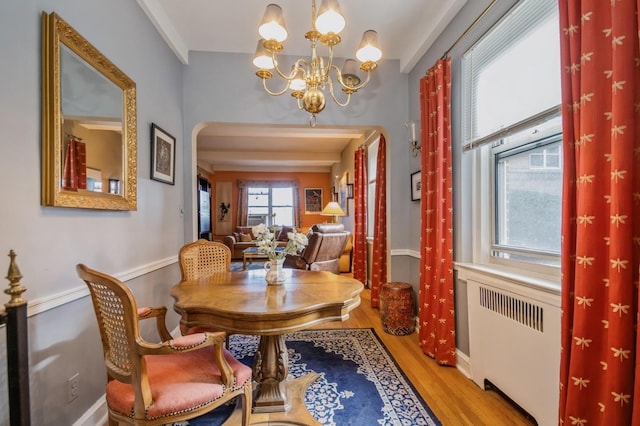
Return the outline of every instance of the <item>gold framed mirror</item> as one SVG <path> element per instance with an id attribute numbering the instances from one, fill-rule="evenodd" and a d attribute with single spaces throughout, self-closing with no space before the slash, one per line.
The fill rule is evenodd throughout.
<path id="1" fill-rule="evenodd" d="M 56 14 L 42 12 L 42 185 L 41 204 L 47 206 L 113 210 L 137 210 L 137 135 L 136 84 L 68 24 Z"/>

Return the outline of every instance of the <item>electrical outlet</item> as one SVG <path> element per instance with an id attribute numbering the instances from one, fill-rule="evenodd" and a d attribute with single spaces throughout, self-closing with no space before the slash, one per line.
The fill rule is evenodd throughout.
<path id="1" fill-rule="evenodd" d="M 76 399 L 79 395 L 79 373 L 77 373 L 68 379 L 68 401 L 70 402 Z"/>

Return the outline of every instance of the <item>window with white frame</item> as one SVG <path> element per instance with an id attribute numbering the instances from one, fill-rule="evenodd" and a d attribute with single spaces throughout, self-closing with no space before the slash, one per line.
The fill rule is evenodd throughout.
<path id="1" fill-rule="evenodd" d="M 475 184 L 474 191 L 480 195 L 474 205 L 482 217 L 479 224 L 484 235 L 476 240 L 482 263 L 496 263 L 518 266 L 535 264 L 542 268 L 559 267 L 562 181 L 562 150 L 561 145 L 559 24 L 557 0 L 522 0 L 473 46 L 463 57 L 465 151 L 475 150 L 481 177 Z"/>
<path id="2" fill-rule="evenodd" d="M 248 213 L 247 224 L 251 226 L 263 223 L 268 226 L 273 226 L 277 225 L 286 226 L 293 226 L 293 187 L 248 187 Z"/>

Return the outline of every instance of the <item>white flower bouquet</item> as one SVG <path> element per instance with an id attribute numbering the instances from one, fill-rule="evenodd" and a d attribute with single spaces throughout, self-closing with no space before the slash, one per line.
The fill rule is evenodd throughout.
<path id="1" fill-rule="evenodd" d="M 308 242 L 308 238 L 305 234 L 295 231 L 287 233 L 288 242 L 284 248 L 278 248 L 278 242 L 276 238 L 276 234 L 275 229 L 271 229 L 262 223 L 251 228 L 253 235 L 256 239 L 256 244 L 259 252 L 267 255 L 270 260 L 282 259 L 288 254 L 296 254 L 307 246 Z"/>

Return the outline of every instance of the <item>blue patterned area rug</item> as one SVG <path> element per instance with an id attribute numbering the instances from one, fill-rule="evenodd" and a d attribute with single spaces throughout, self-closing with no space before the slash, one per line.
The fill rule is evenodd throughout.
<path id="1" fill-rule="evenodd" d="M 303 331 L 284 335 L 289 353 L 289 378 L 296 378 L 313 371 L 321 375 L 309 388 L 305 396 L 305 403 L 310 413 L 323 425 L 409 425 L 442 425 L 402 372 L 373 329 L 330 329 Z M 258 336 L 232 335 L 230 345 L 232 353 L 245 364 L 251 365 L 258 345 Z M 222 424 L 232 410 L 232 406 L 219 408 L 211 413 L 189 421 L 190 426 L 216 426 Z"/>
<path id="2" fill-rule="evenodd" d="M 258 259 L 251 262 L 251 263 L 247 265 L 247 270 L 259 269 L 263 269 L 264 267 L 265 260 Z M 241 261 L 232 261 L 230 265 L 230 271 L 234 272 L 243 271 L 243 262 Z"/>

